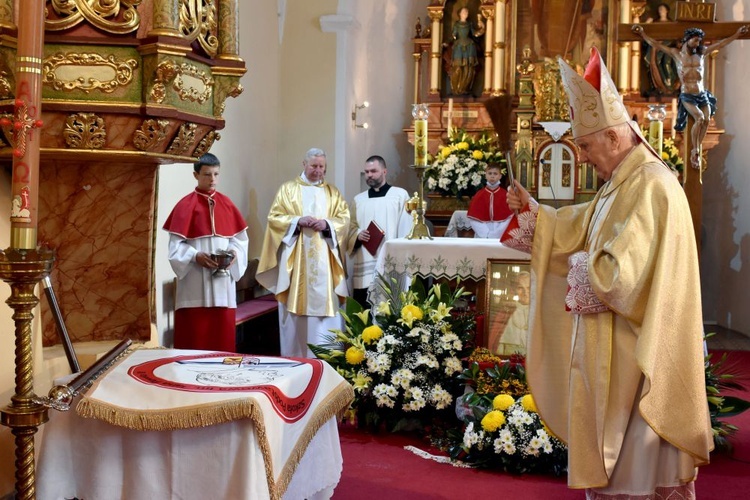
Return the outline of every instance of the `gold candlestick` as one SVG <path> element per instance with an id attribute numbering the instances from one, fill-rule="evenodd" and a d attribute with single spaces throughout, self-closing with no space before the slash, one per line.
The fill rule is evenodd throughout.
<path id="1" fill-rule="evenodd" d="M 427 167 L 427 156 L 428 134 L 427 120 L 429 116 L 429 107 L 425 104 L 414 104 L 412 111 L 412 115 L 414 119 L 414 132 L 415 164 L 410 166 L 416 171 L 419 183 L 419 191 L 414 193 L 414 197 L 407 202 L 407 209 L 412 213 L 413 219 L 413 227 L 406 239 L 421 239 L 423 238 L 432 239 L 425 221 L 426 202 L 424 200 L 423 187 L 423 179 L 424 171 Z"/>
<path id="2" fill-rule="evenodd" d="M 41 89 L 45 7 L 45 0 L 27 0 L 18 4 L 18 38 L 15 62 L 15 81 L 16 87 L 13 119 L 5 118 L 0 125 L 11 130 L 9 140 L 13 149 L 11 231 L 11 247 L 0 252 L 0 278 L 10 284 L 11 294 L 6 302 L 14 311 L 13 318 L 15 325 L 15 391 L 10 404 L 0 410 L 0 423 L 10 428 L 15 438 L 15 480 L 16 498 L 22 500 L 35 499 L 35 467 L 34 436 L 39 428 L 48 418 L 47 409 L 35 400 L 33 389 L 33 365 L 31 328 L 34 308 L 40 300 L 33 294 L 37 283 L 49 274 L 54 258 L 52 250 L 37 247 L 37 221 L 39 174 L 39 159 L 41 116 Z"/>

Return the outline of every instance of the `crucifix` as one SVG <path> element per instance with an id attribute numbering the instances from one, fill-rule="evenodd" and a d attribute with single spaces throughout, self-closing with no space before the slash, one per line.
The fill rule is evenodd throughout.
<path id="1" fill-rule="evenodd" d="M 702 198 L 702 173 L 706 167 L 702 147 L 711 117 L 714 113 L 717 100 L 706 89 L 704 79 L 704 63 L 706 58 L 736 39 L 750 37 L 750 31 L 744 22 L 714 22 L 715 4 L 702 2 L 677 2 L 676 21 L 645 24 L 621 24 L 618 28 L 618 43 L 643 40 L 656 49 L 664 52 L 676 62 L 681 83 L 679 99 L 683 117 L 687 122 L 680 125 L 679 112 L 676 130 L 684 130 L 682 152 L 686 166 L 683 172 L 683 184 L 690 207 L 698 249 L 700 253 L 700 237 Z M 677 48 L 669 47 L 658 40 L 682 40 L 682 46 Z"/>

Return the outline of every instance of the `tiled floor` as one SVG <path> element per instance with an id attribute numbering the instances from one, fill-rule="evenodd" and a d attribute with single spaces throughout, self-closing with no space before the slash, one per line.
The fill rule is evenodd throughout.
<path id="1" fill-rule="evenodd" d="M 715 332 L 715 334 L 707 339 L 708 349 L 727 350 L 737 350 L 750 351 L 750 337 L 738 332 L 716 325 L 705 325 L 703 330 L 707 333 Z"/>

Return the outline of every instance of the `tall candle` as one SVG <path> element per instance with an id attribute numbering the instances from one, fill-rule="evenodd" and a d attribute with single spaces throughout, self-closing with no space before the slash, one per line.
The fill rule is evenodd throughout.
<path id="1" fill-rule="evenodd" d="M 40 142 L 40 135 L 37 129 L 41 127 L 41 83 L 43 48 L 44 2 L 39 1 L 25 2 L 19 12 L 18 31 L 18 45 L 16 59 L 16 95 L 13 118 L 3 118 L 2 125 L 11 127 L 13 131 L 11 139 L 13 150 L 11 197 L 12 203 L 10 220 L 11 224 L 11 247 L 22 249 L 35 249 L 37 244 L 37 224 Z"/>
<path id="2" fill-rule="evenodd" d="M 448 109 L 447 132 L 449 140 L 452 134 L 451 131 L 452 126 L 453 108 L 453 98 L 449 98 L 448 105 Z"/>
<path id="3" fill-rule="evenodd" d="M 676 136 L 676 132 L 675 127 L 677 118 L 678 102 L 676 98 L 673 98 L 672 101 L 671 111 L 672 113 L 672 120 L 671 137 L 674 139 Z"/>
<path id="4" fill-rule="evenodd" d="M 663 128 L 663 122 L 658 120 L 650 122 L 649 129 L 649 143 L 660 156 L 662 152 Z"/>
<path id="5" fill-rule="evenodd" d="M 429 113 L 429 109 L 426 104 L 415 104 L 412 111 L 414 119 L 414 164 L 417 166 L 427 166 L 427 161 L 428 129 L 427 120 Z"/>

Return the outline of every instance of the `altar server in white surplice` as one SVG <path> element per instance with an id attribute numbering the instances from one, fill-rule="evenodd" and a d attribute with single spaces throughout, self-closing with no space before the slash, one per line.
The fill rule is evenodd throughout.
<path id="1" fill-rule="evenodd" d="M 353 298 L 366 308 L 370 308 L 367 302 L 367 291 L 373 281 L 378 254 L 387 240 L 404 237 L 410 232 L 413 220 L 405 208 L 406 203 L 409 198 L 407 191 L 401 188 L 392 186 L 387 183 L 387 165 L 381 156 L 373 155 L 366 160 L 364 170 L 365 180 L 370 189 L 355 196 L 351 209 L 351 224 L 348 241 L 349 252 L 353 259 Z M 374 235 L 369 234 L 368 228 L 373 220 L 384 233 L 382 241 L 373 255 L 367 248 L 367 244 Z"/>
<path id="2" fill-rule="evenodd" d="M 299 177 L 283 184 L 277 193 L 270 210 L 257 275 L 258 282 L 274 294 L 279 303 L 280 349 L 281 356 L 302 357 L 314 357 L 307 344 L 325 344 L 330 329 L 340 329 L 343 325 L 338 309 L 348 292 L 345 274 L 345 245 L 350 218 L 348 206 L 337 188 L 325 182 L 326 156 L 324 150 L 313 148 L 308 151 L 303 162 L 303 171 Z"/>

